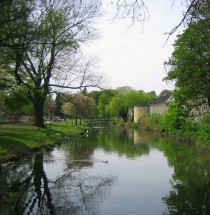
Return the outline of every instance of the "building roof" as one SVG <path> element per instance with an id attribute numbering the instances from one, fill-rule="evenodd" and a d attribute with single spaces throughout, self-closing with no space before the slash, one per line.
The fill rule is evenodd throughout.
<path id="1" fill-rule="evenodd" d="M 168 98 L 172 97 L 172 93 L 167 93 L 165 94 L 164 95 L 159 97 L 160 98 L 154 99 L 153 99 L 146 105 L 149 105 L 161 103 L 165 103 L 170 101 L 172 100 Z"/>

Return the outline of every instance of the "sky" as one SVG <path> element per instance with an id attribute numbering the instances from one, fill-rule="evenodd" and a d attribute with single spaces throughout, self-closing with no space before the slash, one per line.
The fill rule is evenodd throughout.
<path id="1" fill-rule="evenodd" d="M 181 20 L 184 6 L 180 5 L 180 1 L 175 1 L 173 5 L 173 0 L 145 0 L 150 12 L 150 18 L 144 23 L 136 23 L 131 27 L 132 22 L 128 19 L 119 19 L 113 22 L 112 18 L 115 16 L 115 9 L 114 5 L 111 5 L 109 0 L 103 0 L 103 10 L 105 11 L 105 15 L 97 19 L 95 26 L 100 32 L 100 38 L 92 42 L 84 47 L 84 51 L 91 56 L 97 56 L 99 59 L 100 70 L 103 71 L 108 80 L 108 88 L 115 89 L 118 87 L 129 86 L 137 90 L 143 90 L 146 92 L 154 91 L 158 94 L 165 89 L 174 89 L 174 84 L 167 83 L 161 80 L 168 74 L 164 68 L 164 62 L 168 60 L 174 49 L 173 44 L 176 38 L 176 34 L 182 33 L 181 27 L 175 34 L 171 36 L 166 44 L 167 36 L 165 33 L 173 29 Z"/>

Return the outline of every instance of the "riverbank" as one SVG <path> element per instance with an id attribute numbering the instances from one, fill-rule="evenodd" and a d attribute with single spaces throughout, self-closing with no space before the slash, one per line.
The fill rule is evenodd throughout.
<path id="1" fill-rule="evenodd" d="M 158 134 L 171 137 L 171 138 L 183 141 L 187 143 L 194 144 L 201 146 L 209 150 L 210 148 L 210 127 L 209 118 L 207 117 L 199 121 L 193 121 L 188 119 L 184 119 L 180 120 L 180 124 L 177 123 L 177 121 L 171 121 L 167 119 L 165 115 L 157 114 L 153 114 L 149 116 L 143 118 L 137 123 L 135 123 L 131 126 L 136 127 L 140 127 L 141 129 L 150 130 Z"/>
<path id="2" fill-rule="evenodd" d="M 39 128 L 34 126 L 26 125 L 6 125 L 0 126 L 0 163 L 3 163 L 11 161 L 16 161 L 30 154 L 31 153 L 36 152 L 44 148 L 48 149 L 52 147 L 57 144 L 60 144 L 64 141 L 70 140 L 70 139 L 81 136 L 88 129 L 87 124 L 83 123 L 76 128 L 75 128 L 69 120 L 65 122 L 56 122 L 48 125 L 47 128 Z"/>
<path id="3" fill-rule="evenodd" d="M 168 125 L 167 127 L 166 124 L 171 124 L 168 122 L 164 122 L 164 115 L 156 114 L 152 114 L 151 116 L 143 117 L 139 122 L 135 122 L 135 123 L 130 121 L 126 122 L 120 121 L 114 121 L 113 124 L 116 124 L 120 126 L 126 126 L 134 128 L 138 128 L 142 130 L 150 131 L 157 135 L 166 136 L 176 140 L 181 141 L 188 144 L 192 144 L 198 146 L 207 150 L 210 151 L 210 126 L 209 119 L 204 120 L 200 121 L 190 121 L 186 122 L 183 126 L 178 129 L 168 129 Z"/>

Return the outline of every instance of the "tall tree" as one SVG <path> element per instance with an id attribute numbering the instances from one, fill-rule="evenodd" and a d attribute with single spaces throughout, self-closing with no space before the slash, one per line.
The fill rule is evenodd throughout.
<path id="1" fill-rule="evenodd" d="M 140 91 L 130 90 L 125 93 L 121 92 L 120 92 L 113 97 L 109 104 L 106 108 L 106 111 L 112 116 L 116 116 L 117 114 L 120 118 L 121 116 L 125 122 L 128 120 L 128 113 L 129 109 L 131 109 L 136 105 L 146 105 L 152 98 L 156 98 L 157 97 L 155 93 L 153 92 L 145 93 L 144 91 Z"/>
<path id="2" fill-rule="evenodd" d="M 107 90 L 103 91 L 103 92 L 100 96 L 98 102 L 98 107 L 97 105 L 98 111 L 98 116 L 101 118 L 109 118 L 109 115 L 106 110 L 106 106 L 109 104 L 112 99 L 117 93 L 117 91 L 116 90 L 112 90 L 111 89 Z"/>
<path id="3" fill-rule="evenodd" d="M 35 113 L 35 126 L 44 127 L 43 112 L 44 103 L 51 89 L 50 86 L 62 87 L 58 84 L 52 78 L 61 76 L 62 72 L 73 71 L 69 64 L 62 65 L 63 61 L 71 61 L 70 56 L 75 53 L 78 48 L 80 43 L 88 41 L 96 37 L 96 33 L 93 27 L 93 19 L 100 15 L 100 1 L 96 0 L 83 1 L 79 0 L 56 0 L 52 1 L 48 0 L 27 1 L 19 0 L 10 1 L 11 4 L 4 4 L 6 10 L 11 13 L 13 20 L 15 17 L 15 11 L 24 11 L 23 16 L 18 20 L 7 23 L 1 22 L 3 29 L 0 33 L 0 38 L 5 41 L 4 45 L 0 46 L 0 52 L 4 58 L 4 62 L 8 65 L 8 59 L 18 84 L 24 86 L 27 90 L 28 97 L 33 104 Z M 66 87 L 75 89 L 83 87 L 98 86 L 101 76 L 97 74 L 90 76 L 90 73 L 94 70 L 87 72 L 91 65 L 85 64 L 84 68 L 73 72 L 80 72 L 77 76 L 77 85 L 71 86 L 72 83 L 66 83 Z M 14 37 L 3 37 L 13 31 Z"/>
<path id="4" fill-rule="evenodd" d="M 210 48 L 210 37 L 209 33 L 210 29 L 210 24 L 209 19 L 205 19 L 193 24 L 181 35 L 179 35 L 174 45 L 175 49 L 170 60 L 164 64 L 169 67 L 168 76 L 164 79 L 167 81 L 175 81 L 176 91 L 175 89 L 174 95 L 176 99 L 184 109 L 188 108 L 189 114 L 192 108 L 197 108 L 205 104 L 210 107 L 210 56 L 209 52 Z"/>

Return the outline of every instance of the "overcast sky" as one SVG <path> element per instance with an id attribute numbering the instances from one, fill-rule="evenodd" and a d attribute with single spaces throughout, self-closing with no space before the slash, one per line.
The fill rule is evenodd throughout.
<path id="1" fill-rule="evenodd" d="M 104 0 L 103 8 L 106 13 L 104 16 L 97 20 L 96 27 L 100 32 L 101 38 L 93 42 L 87 46 L 85 46 L 85 51 L 90 55 L 98 56 L 100 63 L 100 68 L 106 75 L 109 79 L 109 87 L 113 89 L 124 86 L 130 86 L 137 90 L 144 90 L 145 92 L 154 91 L 158 94 L 165 89 L 174 89 L 173 84 L 167 84 L 161 80 L 166 76 L 166 72 L 164 68 L 164 61 L 167 61 L 174 49 L 172 45 L 175 39 L 175 35 L 171 36 L 169 40 L 164 47 L 167 37 L 164 33 L 169 31 L 181 21 L 181 12 L 184 7 L 180 5 L 180 1 L 176 1 L 172 8 L 172 0 L 145 0 L 148 6 L 150 13 L 150 17 L 144 24 L 142 29 L 142 23 L 137 23 L 133 26 L 129 27 L 132 21 L 124 19 L 113 22 L 109 19 L 114 16 L 115 12 L 113 7 L 110 3 L 110 0 Z M 181 33 L 181 29 L 179 29 L 176 34 Z"/>

